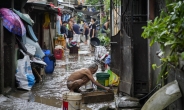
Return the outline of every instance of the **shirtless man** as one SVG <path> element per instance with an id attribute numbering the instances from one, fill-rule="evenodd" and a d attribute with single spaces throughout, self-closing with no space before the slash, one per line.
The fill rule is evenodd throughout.
<path id="1" fill-rule="evenodd" d="M 96 73 L 97 69 L 98 69 L 98 65 L 97 64 L 93 64 L 91 65 L 87 68 L 78 70 L 71 74 L 69 77 L 67 81 L 67 85 L 68 89 L 72 92 L 81 92 L 79 88 L 83 85 L 84 85 L 89 81 L 91 80 L 93 84 L 94 84 L 108 91 L 109 91 L 111 90 L 107 87 L 105 87 L 99 83 L 95 81 L 94 77 L 93 79 L 93 74 Z"/>

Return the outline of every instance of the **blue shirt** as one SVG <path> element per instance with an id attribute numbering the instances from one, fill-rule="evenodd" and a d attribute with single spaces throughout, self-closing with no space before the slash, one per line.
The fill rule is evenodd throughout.
<path id="1" fill-rule="evenodd" d="M 74 24 L 73 27 L 73 29 L 76 34 L 80 34 L 80 26 L 78 24 Z"/>

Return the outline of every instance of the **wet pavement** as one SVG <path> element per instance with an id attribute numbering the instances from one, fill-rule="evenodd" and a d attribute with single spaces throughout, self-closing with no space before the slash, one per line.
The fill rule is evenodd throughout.
<path id="1" fill-rule="evenodd" d="M 25 91 L 17 90 L 6 97 L 2 96 L 0 96 L 0 110 L 42 110 L 40 109 L 49 110 L 61 110 L 62 102 L 62 94 L 68 91 L 66 84 L 66 81 L 69 75 L 73 72 L 78 69 L 87 67 L 94 62 L 93 59 L 94 59 L 93 55 L 89 50 L 89 46 L 83 44 L 82 43 L 79 51 L 79 55 L 69 55 L 69 51 L 65 51 L 65 58 L 62 60 L 57 60 L 56 62 L 56 66 L 53 74 L 49 74 L 45 75 L 43 82 L 37 83 L 35 85 L 32 89 L 31 91 Z M 86 105 L 93 110 L 99 110 L 99 108 L 101 108 L 105 106 L 112 106 L 112 108 L 115 108 L 115 102 L 111 102 L 107 103 L 108 102 L 104 103 L 92 104 Z M 100 67 L 97 71 L 101 71 Z"/>

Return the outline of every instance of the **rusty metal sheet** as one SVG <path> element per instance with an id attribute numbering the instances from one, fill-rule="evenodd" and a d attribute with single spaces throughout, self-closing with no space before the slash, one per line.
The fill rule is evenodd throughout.
<path id="1" fill-rule="evenodd" d="M 121 79 L 120 84 L 119 91 L 124 92 L 128 94 L 132 95 L 133 89 L 133 65 L 132 50 L 132 42 L 130 37 L 126 34 L 125 30 L 123 30 L 122 33 L 122 37 L 123 37 L 122 41 L 121 50 L 122 54 L 121 59 L 122 64 L 121 67 L 121 72 L 120 81 Z"/>
<path id="2" fill-rule="evenodd" d="M 123 92 L 128 94 L 132 94 L 133 92 L 133 68 L 132 51 L 132 47 L 131 38 L 128 36 L 129 35 L 132 35 L 131 24 L 131 19 L 128 19 L 128 21 L 126 17 L 126 21 L 123 17 L 121 19 L 126 22 L 121 23 L 121 27 L 126 27 L 125 28 L 126 32 L 122 28 L 120 30 L 116 35 L 111 37 L 111 70 L 120 76 L 120 79 L 119 92 Z M 127 3 L 127 0 L 126 3 L 130 5 L 128 8 L 129 9 L 131 8 L 131 4 L 133 2 Z M 126 10 L 123 8 L 121 8 L 122 11 L 120 12 L 125 12 L 122 10 Z M 124 26 L 124 23 L 129 26 L 127 29 L 127 26 Z M 125 3 L 125 1 L 122 1 L 122 6 L 124 2 Z M 127 34 L 127 33 L 128 31 L 128 35 Z"/>
<path id="3" fill-rule="evenodd" d="M 120 76 L 120 80 L 119 91 L 122 92 L 129 94 L 132 94 L 133 86 L 133 66 L 132 51 L 132 47 L 131 38 L 127 35 L 125 31 L 123 29 L 123 32 L 119 31 L 117 35 L 111 37 L 111 62 L 111 70 Z"/>
<path id="4" fill-rule="evenodd" d="M 122 11 L 122 24 L 121 24 L 123 28 L 121 30 L 121 37 L 122 35 L 121 44 L 121 72 L 120 79 L 119 92 L 123 92 L 127 94 L 132 95 L 133 93 L 133 57 L 132 48 L 133 50 L 132 43 L 132 38 L 131 40 L 133 28 L 132 22 L 133 24 L 132 13 L 132 5 L 133 1 L 131 0 L 122 0 L 122 3 L 121 3 L 123 7 L 121 13 Z"/>
<path id="5" fill-rule="evenodd" d="M 121 55 L 121 50 L 120 52 L 121 48 L 120 45 L 121 47 L 121 41 L 122 37 L 121 39 L 122 36 L 120 36 L 120 30 L 116 35 L 111 37 L 111 65 L 110 66 L 112 71 L 117 74 L 120 75 L 121 73 L 121 59 L 120 61 Z"/>

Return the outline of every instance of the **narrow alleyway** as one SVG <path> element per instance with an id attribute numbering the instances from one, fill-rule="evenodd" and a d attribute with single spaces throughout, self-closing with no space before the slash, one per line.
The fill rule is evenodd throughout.
<path id="1" fill-rule="evenodd" d="M 30 109 L 38 110 L 42 109 L 47 110 L 61 110 L 62 102 L 62 95 L 63 93 L 68 91 L 67 87 L 66 86 L 66 81 L 69 75 L 74 71 L 78 69 L 88 67 L 88 65 L 92 63 L 94 58 L 93 54 L 89 51 L 89 46 L 83 44 L 82 43 L 79 51 L 79 55 L 69 55 L 69 51 L 65 51 L 65 58 L 62 60 L 57 60 L 55 70 L 53 74 L 47 74 L 44 78 L 43 82 L 38 83 L 33 87 L 31 91 L 22 91 L 18 90 L 15 92 L 11 93 L 11 95 L 7 97 L 1 96 L 0 99 L 0 109 L 3 110 L 32 110 Z M 93 110 L 97 110 L 105 106 L 109 106 L 107 102 L 103 103 L 86 105 Z M 114 107 L 115 109 L 115 102 L 111 102 L 109 105 Z M 99 67 L 98 71 L 101 71 L 100 66 Z M 84 89 L 84 88 L 85 87 L 81 88 Z"/>

